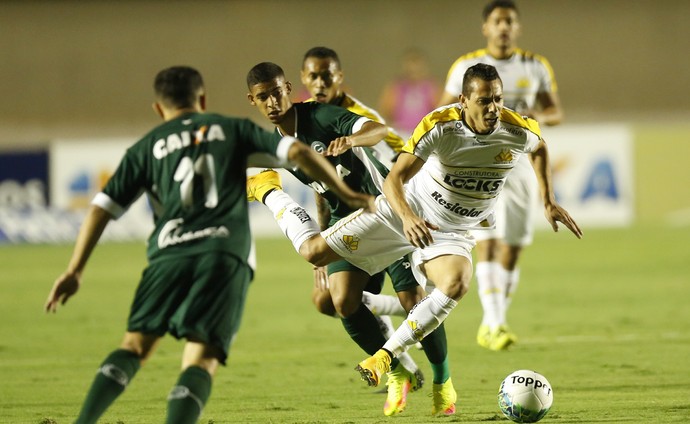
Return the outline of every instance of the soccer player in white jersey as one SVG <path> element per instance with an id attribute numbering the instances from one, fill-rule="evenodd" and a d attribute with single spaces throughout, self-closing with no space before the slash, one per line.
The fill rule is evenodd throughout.
<path id="1" fill-rule="evenodd" d="M 478 285 L 478 291 L 484 313 L 477 335 L 477 344 L 491 350 L 505 350 L 518 339 L 508 326 L 506 315 L 519 281 L 518 261 L 523 248 L 531 243 L 533 238 L 533 216 L 538 188 L 528 160 L 525 156 L 517 164 L 500 197 L 496 213 L 497 224 L 495 230 L 476 233 L 477 245 L 476 277 Z M 520 33 L 519 15 L 515 3 L 511 0 L 494 0 L 484 8 L 482 31 L 487 40 L 487 47 L 463 55 L 454 62 L 449 71 L 441 105 L 457 102 L 462 89 L 462 78 L 467 68 L 478 63 L 486 63 L 496 67 L 503 82 L 504 105 L 521 114 L 535 119 L 542 125 L 557 125 L 562 119 L 563 114 L 558 96 L 556 83 L 551 66 L 544 57 L 518 48 L 515 42 Z"/>
<path id="2" fill-rule="evenodd" d="M 522 155 L 529 153 L 539 182 L 547 220 L 556 232 L 560 221 L 580 239 L 582 232 L 572 218 L 555 200 L 550 177 L 547 148 L 536 122 L 503 107 L 502 83 L 494 66 L 477 64 L 466 71 L 460 103 L 437 109 L 425 117 L 415 130 L 384 183 L 384 194 L 376 199 L 376 212 L 356 211 L 321 233 L 313 221 L 302 218 L 303 209 L 277 185 L 263 178 L 260 184 L 248 184 L 248 195 L 262 201 L 273 213 L 279 225 L 301 255 L 314 265 L 321 266 L 343 258 L 370 274 L 376 273 L 403 255 L 408 255 L 416 278 L 429 294 L 414 306 L 405 320 L 379 351 L 356 366 L 363 379 L 373 386 L 378 385 L 381 375 L 389 371 L 391 359 L 432 332 L 441 324 L 467 291 L 472 274 L 471 251 L 476 242 L 468 230 L 492 225 L 494 204 L 510 172 Z M 432 415 L 454 414 L 457 394 L 449 377 L 444 383 L 432 385 Z"/>

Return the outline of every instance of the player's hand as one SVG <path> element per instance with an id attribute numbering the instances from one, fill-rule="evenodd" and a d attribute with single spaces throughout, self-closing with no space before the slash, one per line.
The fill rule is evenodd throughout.
<path id="1" fill-rule="evenodd" d="M 429 245 L 434 241 L 430 230 L 438 230 L 438 227 L 422 219 L 420 216 L 415 215 L 403 219 L 403 227 L 404 233 L 409 242 L 416 247 L 423 248 Z"/>
<path id="2" fill-rule="evenodd" d="M 577 224 L 565 209 L 564 209 L 559 205 L 555 203 L 545 205 L 545 216 L 551 225 L 554 232 L 558 232 L 558 226 L 557 222 L 563 223 L 579 239 L 581 239 L 583 234 L 581 230 Z"/>
<path id="3" fill-rule="evenodd" d="M 314 288 L 321 291 L 328 291 L 329 289 L 328 281 L 327 268 L 322 266 L 313 266 L 314 282 Z"/>
<path id="4" fill-rule="evenodd" d="M 78 291 L 80 284 L 80 277 L 78 274 L 70 272 L 65 272 L 59 277 L 55 281 L 44 307 L 46 312 L 56 312 L 58 304 L 59 303 L 64 305 L 70 297 L 71 297 Z"/>
<path id="5" fill-rule="evenodd" d="M 351 138 L 346 136 L 347 137 L 339 137 L 335 139 L 330 142 L 325 153 L 326 156 L 337 156 L 345 152 L 354 146 L 353 145 Z"/>

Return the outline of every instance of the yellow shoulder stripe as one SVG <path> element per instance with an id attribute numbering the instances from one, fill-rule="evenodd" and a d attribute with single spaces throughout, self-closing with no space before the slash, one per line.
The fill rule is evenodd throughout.
<path id="1" fill-rule="evenodd" d="M 533 119 L 521 116 L 521 115 L 514 111 L 506 108 L 503 108 L 501 112 L 500 120 L 507 123 L 524 128 L 528 130 L 536 135 L 541 139 L 541 134 L 538 122 Z"/>
<path id="2" fill-rule="evenodd" d="M 403 148 L 402 151 L 413 154 L 416 146 L 421 138 L 433 128 L 438 123 L 456 120 L 461 120 L 461 109 L 457 107 L 453 106 L 445 108 L 438 109 L 426 115 L 417 126 Z"/>
<path id="3" fill-rule="evenodd" d="M 459 57 L 451 66 L 449 70 L 447 75 L 447 79 L 448 79 L 460 62 L 467 60 L 474 59 L 478 57 L 487 55 L 487 49 L 479 49 L 465 54 Z"/>

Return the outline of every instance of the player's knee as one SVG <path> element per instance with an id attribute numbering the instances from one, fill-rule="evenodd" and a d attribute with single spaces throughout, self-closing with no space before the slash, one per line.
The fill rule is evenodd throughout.
<path id="1" fill-rule="evenodd" d="M 465 296 L 465 294 L 469 291 L 470 279 L 467 275 L 462 275 L 458 274 L 450 278 L 444 283 L 440 285 L 443 289 L 442 290 L 447 296 L 457 301 L 458 300 Z"/>
<path id="2" fill-rule="evenodd" d="M 315 236 L 305 241 L 299 248 L 299 252 L 302 257 L 312 264 L 318 266 L 324 266 L 331 262 L 329 259 L 329 255 L 332 251 L 323 238 L 319 236 Z"/>
<path id="3" fill-rule="evenodd" d="M 333 303 L 335 310 L 339 316 L 346 318 L 354 314 L 359 308 L 361 304 L 361 299 L 355 299 L 349 296 L 344 296 L 340 297 L 333 297 Z"/>
<path id="4" fill-rule="evenodd" d="M 315 291 L 312 295 L 312 302 L 316 308 L 319 313 L 329 316 L 336 316 L 336 310 L 332 300 L 328 291 Z"/>

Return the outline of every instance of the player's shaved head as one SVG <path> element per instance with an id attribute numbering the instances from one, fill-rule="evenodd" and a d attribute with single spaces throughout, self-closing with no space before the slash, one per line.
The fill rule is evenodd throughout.
<path id="1" fill-rule="evenodd" d="M 338 54 L 333 50 L 327 47 L 319 46 L 310 49 L 306 52 L 303 58 L 303 68 L 304 64 L 308 58 L 329 59 L 333 61 L 337 65 L 337 69 L 340 70 L 341 68 L 341 63 Z"/>
<path id="2" fill-rule="evenodd" d="M 162 103 L 170 107 L 179 108 L 186 108 L 193 107 L 198 100 L 200 96 L 204 94 L 204 86 L 202 76 L 196 69 L 186 66 L 174 66 L 161 70 L 157 75 L 154 82 L 154 90 L 156 95 Z"/>
<path id="3" fill-rule="evenodd" d="M 502 82 L 498 73 L 494 66 L 482 63 L 479 63 L 467 69 L 463 78 L 462 91 L 462 95 L 469 98 L 473 90 L 472 83 L 474 80 L 479 79 L 485 81 L 489 81 L 498 80 Z"/>
<path id="4" fill-rule="evenodd" d="M 251 89 L 254 85 L 271 81 L 277 78 L 285 76 L 283 69 L 277 64 L 270 62 L 262 62 L 251 68 L 247 75 L 246 79 L 247 87 Z"/>

